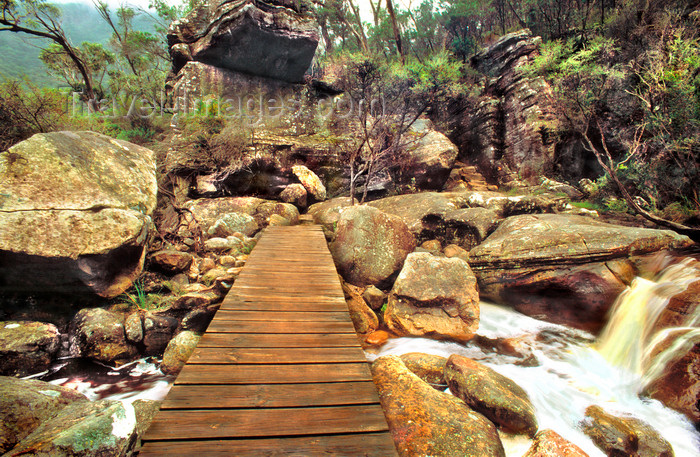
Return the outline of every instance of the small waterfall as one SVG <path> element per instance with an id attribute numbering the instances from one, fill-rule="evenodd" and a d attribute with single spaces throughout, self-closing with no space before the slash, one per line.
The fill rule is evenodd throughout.
<path id="1" fill-rule="evenodd" d="M 700 322 L 700 307 L 692 314 L 685 316 L 680 326 L 655 331 L 657 320 L 668 304 L 671 297 L 684 291 L 691 283 L 700 279 L 700 262 L 691 258 L 687 258 L 682 261 L 666 268 L 653 279 L 635 278 L 628 289 L 619 296 L 612 308 L 609 319 L 595 346 L 598 351 L 610 364 L 624 369 L 637 376 L 641 380 L 648 381 L 659 375 L 665 366 L 698 329 L 694 329 Z M 650 360 L 656 345 L 663 341 L 672 333 L 681 329 L 690 330 L 663 352 Z"/>

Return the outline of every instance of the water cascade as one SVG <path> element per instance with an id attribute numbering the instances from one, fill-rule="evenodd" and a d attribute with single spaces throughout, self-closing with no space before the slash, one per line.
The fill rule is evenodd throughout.
<path id="1" fill-rule="evenodd" d="M 480 327 L 476 338 L 465 345 L 419 338 L 401 338 L 389 341 L 375 354 L 368 354 L 370 360 L 383 355 L 423 352 L 448 357 L 452 354 L 458 354 L 475 359 L 514 380 L 526 390 L 535 408 L 540 429 L 552 429 L 581 448 L 592 457 L 605 455 L 582 431 L 580 426 L 588 406 L 597 404 L 612 414 L 628 414 L 642 419 L 661 433 L 672 445 L 677 457 L 697 457 L 700 449 L 700 434 L 686 417 L 655 400 L 639 395 L 645 383 L 663 369 L 663 365 L 688 339 L 687 334 L 649 362 L 649 355 L 658 339 L 674 330 L 664 330 L 653 336 L 654 325 L 671 296 L 685 290 L 690 283 L 700 278 L 700 261 L 687 259 L 665 268 L 654 280 L 639 278 L 620 296 L 613 309 L 607 326 L 597 341 L 593 335 L 563 326 L 537 320 L 521 314 L 511 309 L 482 302 Z M 521 457 L 530 445 L 529 439 L 502 435 L 508 457 Z M 503 354 L 483 342 L 507 339 L 516 342 L 521 354 L 517 356 Z M 683 327 L 692 327 L 699 322 L 697 313 L 686 317 Z M 689 334 L 700 333 L 696 327 Z"/>

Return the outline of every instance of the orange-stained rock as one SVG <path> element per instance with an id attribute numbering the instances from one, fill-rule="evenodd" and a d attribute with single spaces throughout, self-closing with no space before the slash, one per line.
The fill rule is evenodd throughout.
<path id="1" fill-rule="evenodd" d="M 362 288 L 357 287 L 343 282 L 343 288 L 349 312 L 355 328 L 356 333 L 363 335 L 370 333 L 378 329 L 379 325 L 379 321 L 377 316 L 373 310 L 369 307 L 362 296 Z"/>
<path id="2" fill-rule="evenodd" d="M 473 409 L 481 413 L 507 432 L 516 433 L 522 433 L 534 436 L 538 428 L 533 406 L 526 392 L 512 380 L 473 360 L 463 356 L 453 354 L 447 361 L 445 369 L 445 377 L 452 393 L 463 400 Z"/>
<path id="3" fill-rule="evenodd" d="M 365 339 L 365 343 L 372 346 L 379 346 L 385 343 L 391 336 L 387 331 L 383 330 L 378 330 L 368 334 Z"/>
<path id="4" fill-rule="evenodd" d="M 409 370 L 399 356 L 385 356 L 378 359 L 372 364 L 372 373 L 395 445 L 400 456 L 405 457 L 427 456 L 436 457 L 505 457 L 504 449 L 494 425 L 482 415 L 474 411 L 456 397 L 434 389 Z"/>
<path id="5" fill-rule="evenodd" d="M 448 386 L 444 377 L 444 371 L 447 358 L 435 355 L 415 352 L 400 355 L 402 360 L 409 370 L 410 370 L 420 378 L 432 386 L 442 391 Z"/>
<path id="6" fill-rule="evenodd" d="M 523 457 L 589 457 L 586 453 L 577 446 L 563 438 L 554 431 L 548 429 L 538 432 L 531 447 Z"/>

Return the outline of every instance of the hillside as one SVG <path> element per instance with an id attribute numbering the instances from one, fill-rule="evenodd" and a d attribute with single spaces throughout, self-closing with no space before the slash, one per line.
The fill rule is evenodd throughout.
<path id="1" fill-rule="evenodd" d="M 24 75 L 35 84 L 42 86 L 60 87 L 63 83 L 58 81 L 47 74 L 46 68 L 39 58 L 40 50 L 48 44 L 48 40 L 5 32 L 0 34 L 0 47 L 3 51 L 3 59 L 0 59 L 0 78 L 17 78 Z M 93 7 L 82 3 L 69 3 L 60 6 L 63 12 L 62 25 L 71 41 L 76 45 L 86 41 L 106 44 L 111 36 L 111 31 Z M 153 20 L 143 15 L 135 19 L 136 30 L 153 31 Z"/>

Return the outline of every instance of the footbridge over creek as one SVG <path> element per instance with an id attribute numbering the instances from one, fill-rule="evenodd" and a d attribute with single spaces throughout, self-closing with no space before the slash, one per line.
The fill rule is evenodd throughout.
<path id="1" fill-rule="evenodd" d="M 356 336 L 336 270 L 321 228 L 312 224 L 288 227 L 268 227 L 261 238 L 197 347 L 180 374 L 145 436 L 139 457 L 188 456 L 210 457 L 217 456 L 397 456 L 365 357 Z"/>

